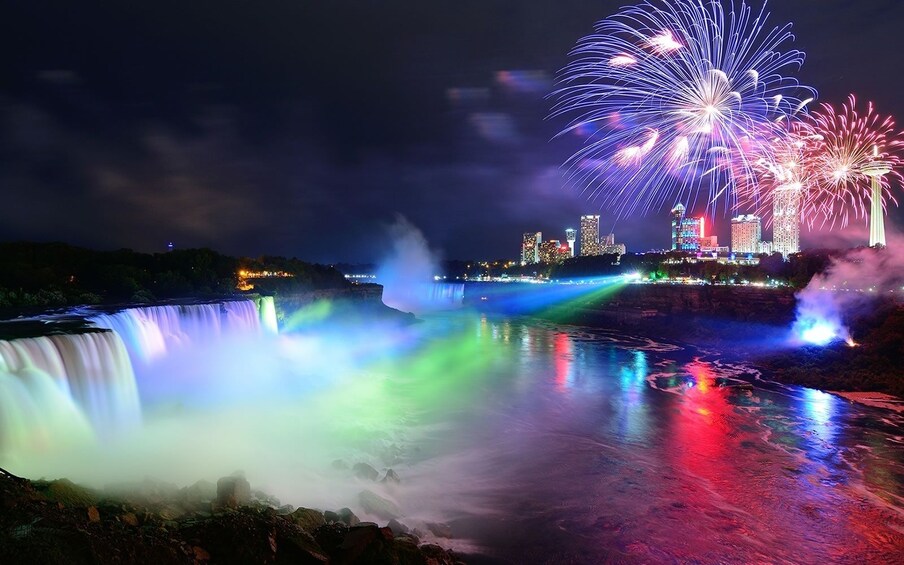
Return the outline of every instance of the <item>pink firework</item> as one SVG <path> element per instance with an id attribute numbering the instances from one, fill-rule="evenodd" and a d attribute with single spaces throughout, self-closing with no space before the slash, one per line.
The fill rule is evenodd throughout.
<path id="1" fill-rule="evenodd" d="M 816 188 L 812 195 L 809 212 L 821 216 L 823 224 L 846 226 L 851 215 L 857 218 L 868 217 L 871 194 L 871 178 L 868 173 L 871 166 L 880 162 L 891 171 L 880 177 L 883 209 L 890 202 L 897 205 L 892 189 L 900 189 L 903 179 L 899 170 L 902 160 L 901 153 L 904 148 L 904 133 L 896 129 L 893 117 L 877 114 L 871 101 L 859 109 L 855 95 L 850 95 L 847 102 L 838 109 L 825 102 L 802 123 L 808 135 L 819 139 L 818 150 L 811 156 Z"/>

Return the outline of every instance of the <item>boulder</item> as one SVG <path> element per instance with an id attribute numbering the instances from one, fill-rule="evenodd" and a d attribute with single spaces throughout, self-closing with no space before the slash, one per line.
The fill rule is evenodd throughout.
<path id="1" fill-rule="evenodd" d="M 380 483 L 385 483 L 400 484 L 400 478 L 398 474 L 392 469 L 387 469 L 385 476 L 381 479 Z"/>
<path id="2" fill-rule="evenodd" d="M 434 536 L 442 538 L 453 538 L 451 527 L 444 523 L 437 523 L 427 522 L 426 525 L 428 529 Z"/>
<path id="3" fill-rule="evenodd" d="M 408 534 L 410 531 L 408 527 L 402 523 L 395 519 L 390 519 L 387 525 L 391 530 L 395 537 L 403 534 Z"/>
<path id="4" fill-rule="evenodd" d="M 337 513 L 340 521 L 349 527 L 358 525 L 360 523 L 360 519 L 348 508 L 341 508 Z"/>
<path id="5" fill-rule="evenodd" d="M 226 477 L 220 478 L 217 483 L 217 504 L 220 506 L 234 508 L 239 506 L 249 504 L 251 496 L 251 491 L 249 482 L 242 476 L 233 475 Z"/>
<path id="6" fill-rule="evenodd" d="M 388 499 L 384 498 L 369 490 L 363 490 L 359 495 L 359 501 L 365 512 L 374 516 L 388 520 L 402 517 L 402 512 L 396 504 Z"/>
<path id="7" fill-rule="evenodd" d="M 305 508 L 299 508 L 292 513 L 290 517 L 294 523 L 307 532 L 312 533 L 320 527 L 328 523 L 325 519 L 324 514 L 317 510 Z M 338 521 L 338 515 L 332 512 L 336 517 L 336 521 Z"/>
<path id="8" fill-rule="evenodd" d="M 379 472 L 372 466 L 366 463 L 358 463 L 353 466 L 353 471 L 356 477 L 360 479 L 375 481 L 379 478 Z"/>
<path id="9" fill-rule="evenodd" d="M 194 508 L 210 502 L 216 499 L 217 495 L 217 486 L 210 481 L 200 480 L 189 486 L 180 490 L 179 497 L 184 505 L 189 508 Z"/>

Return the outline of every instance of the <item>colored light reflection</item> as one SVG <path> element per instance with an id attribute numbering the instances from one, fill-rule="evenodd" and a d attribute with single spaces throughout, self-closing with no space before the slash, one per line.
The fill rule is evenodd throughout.
<path id="1" fill-rule="evenodd" d="M 571 388 L 574 383 L 574 376 L 572 371 L 573 365 L 573 344 L 571 338 L 565 333 L 559 332 L 554 335 L 553 344 L 555 374 L 554 378 L 557 389 L 563 391 Z"/>

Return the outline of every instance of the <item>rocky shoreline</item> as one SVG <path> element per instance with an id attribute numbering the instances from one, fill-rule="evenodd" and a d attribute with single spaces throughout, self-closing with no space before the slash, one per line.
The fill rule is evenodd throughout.
<path id="1" fill-rule="evenodd" d="M 229 564 L 259 563 L 453 565 L 463 562 L 453 553 L 434 544 L 421 543 L 418 531 L 410 531 L 394 518 L 385 526 L 360 521 L 349 508 L 327 511 L 287 506 L 259 491 L 252 491 L 249 482 L 239 474 L 221 478 L 216 485 L 203 480 L 184 488 L 148 480 L 141 483 L 115 486 L 99 491 L 79 486 L 65 479 L 33 481 L 15 476 L 0 468 L 0 563 L 80 564 L 85 563 L 188 564 L 222 563 Z M 364 506 L 371 505 L 371 514 L 384 515 L 391 510 L 391 502 L 365 490 L 360 497 Z"/>

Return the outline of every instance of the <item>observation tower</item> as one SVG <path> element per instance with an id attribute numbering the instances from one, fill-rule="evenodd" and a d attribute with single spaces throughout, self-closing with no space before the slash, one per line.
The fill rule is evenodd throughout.
<path id="1" fill-rule="evenodd" d="M 884 225 L 884 209 L 882 197 L 882 177 L 891 171 L 892 167 L 890 162 L 874 159 L 868 163 L 861 167 L 861 173 L 870 177 L 871 181 L 870 231 L 870 238 L 869 243 L 870 247 L 878 245 L 886 246 L 885 230 Z M 878 148 L 874 147 L 873 156 L 878 158 Z"/>

